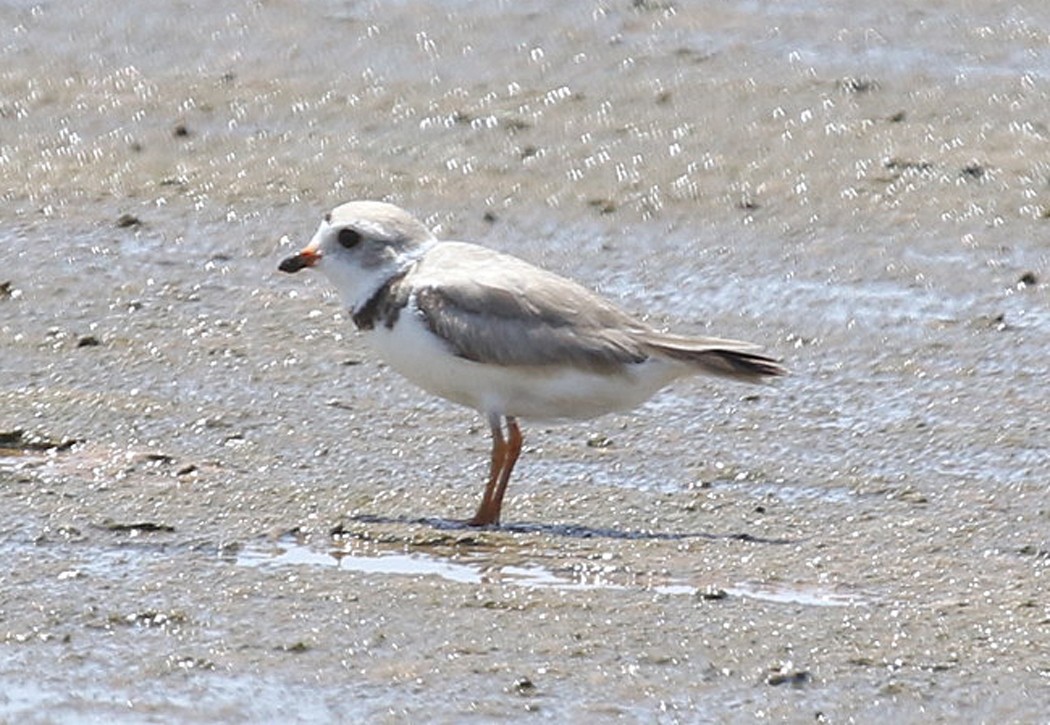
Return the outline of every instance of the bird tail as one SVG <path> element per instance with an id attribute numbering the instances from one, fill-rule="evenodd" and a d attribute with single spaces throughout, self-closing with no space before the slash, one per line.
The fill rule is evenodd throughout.
<path id="1" fill-rule="evenodd" d="M 741 341 L 713 338 L 697 338 L 661 333 L 652 333 L 641 341 L 653 354 L 688 364 L 704 372 L 747 382 L 759 382 L 768 377 L 784 375 L 787 371 L 775 359 L 756 351 L 757 346 Z"/>

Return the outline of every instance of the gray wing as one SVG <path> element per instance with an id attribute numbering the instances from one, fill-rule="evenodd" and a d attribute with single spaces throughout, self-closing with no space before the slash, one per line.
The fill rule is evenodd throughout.
<path id="1" fill-rule="evenodd" d="M 475 245 L 446 242 L 435 248 L 418 266 L 414 281 L 416 303 L 425 323 L 457 356 L 477 362 L 514 366 L 543 366 L 563 364 L 597 372 L 620 372 L 624 364 L 639 363 L 654 356 L 678 362 L 694 370 L 751 382 L 786 372 L 775 360 L 756 351 L 756 345 L 735 340 L 682 336 L 654 331 L 600 296 L 574 282 L 512 257 Z"/>
<path id="2" fill-rule="evenodd" d="M 542 366 L 565 364 L 587 370 L 613 373 L 626 363 L 638 363 L 650 357 L 645 344 L 636 338 L 648 328 L 607 301 L 574 282 L 528 264 L 516 258 L 472 245 L 445 242 L 422 263 L 415 285 L 415 301 L 429 330 L 444 340 L 456 355 L 476 362 L 515 366 Z"/>

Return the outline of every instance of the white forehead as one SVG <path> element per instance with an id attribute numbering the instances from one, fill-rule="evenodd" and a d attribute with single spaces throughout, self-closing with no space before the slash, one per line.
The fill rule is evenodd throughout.
<path id="1" fill-rule="evenodd" d="M 364 236 L 387 241 L 425 241 L 433 238 L 432 232 L 406 211 L 392 204 L 373 201 L 355 201 L 338 206 L 325 217 L 329 225 L 336 228 L 351 227 L 361 232 Z"/>

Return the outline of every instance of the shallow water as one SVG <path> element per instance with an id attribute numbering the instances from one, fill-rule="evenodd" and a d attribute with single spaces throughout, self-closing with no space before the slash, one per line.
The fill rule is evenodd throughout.
<path id="1" fill-rule="evenodd" d="M 1038 721 L 1047 710 L 1050 429 L 1046 341 L 1050 336 L 1046 83 L 1050 74 L 1050 12 L 1039 3 L 688 3 L 490 4 L 224 2 L 199 7 L 119 5 L 100 0 L 70 8 L 36 1 L 0 6 L 0 549 L 9 565 L 0 575 L 0 719 L 161 721 L 366 720 L 622 719 L 639 721 L 888 720 Z M 661 328 L 754 340 L 784 359 L 791 376 L 753 389 L 705 380 L 682 382 L 633 413 L 565 426 L 526 425 L 526 447 L 499 531 L 470 532 L 453 522 L 475 507 L 489 450 L 485 427 L 472 413 L 429 398 L 390 374 L 357 338 L 322 279 L 277 274 L 277 261 L 304 241 L 330 206 L 357 197 L 388 199 L 414 211 L 444 237 L 474 239 L 582 280 Z"/>
<path id="2" fill-rule="evenodd" d="M 418 577 L 436 576 L 460 584 L 493 584 L 561 590 L 604 589 L 612 590 L 639 589 L 659 594 L 678 595 L 716 599 L 728 596 L 737 596 L 773 602 L 814 606 L 865 606 L 865 597 L 855 593 L 823 591 L 818 587 L 793 587 L 783 584 L 768 584 L 740 581 L 724 589 L 705 588 L 688 582 L 684 576 L 666 573 L 639 575 L 608 564 L 574 568 L 567 571 L 556 571 L 539 563 L 501 564 L 497 557 L 479 553 L 460 554 L 452 558 L 417 552 L 379 551 L 370 554 L 337 548 L 322 552 L 293 541 L 282 541 L 276 545 L 247 547 L 237 554 L 237 565 L 267 568 L 297 566 L 323 566 L 351 572 Z"/>

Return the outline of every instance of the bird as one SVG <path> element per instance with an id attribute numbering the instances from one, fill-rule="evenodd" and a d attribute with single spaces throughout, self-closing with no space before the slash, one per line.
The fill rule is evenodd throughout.
<path id="1" fill-rule="evenodd" d="M 524 442 L 519 419 L 535 421 L 581 420 L 636 408 L 677 378 L 703 373 L 750 382 L 783 375 L 786 371 L 777 360 L 759 352 L 756 345 L 736 340 L 681 335 L 656 330 L 581 284 L 508 254 L 474 243 L 441 240 L 410 212 L 387 202 L 362 200 L 343 203 L 324 215 L 313 237 L 301 251 L 280 261 L 278 270 L 291 274 L 308 268 L 322 274 L 334 286 L 354 325 L 386 365 L 426 391 L 479 412 L 487 421 L 493 438 L 488 473 L 480 505 L 466 526 L 499 527 L 504 495 Z"/>

